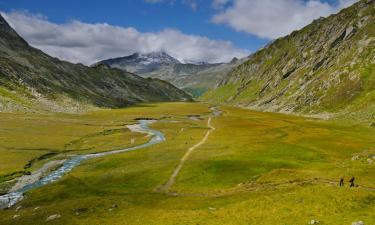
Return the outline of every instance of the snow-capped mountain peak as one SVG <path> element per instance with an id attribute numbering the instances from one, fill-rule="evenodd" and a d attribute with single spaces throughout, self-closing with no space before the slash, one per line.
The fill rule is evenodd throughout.
<path id="1" fill-rule="evenodd" d="M 202 65 L 208 65 L 209 63 L 204 61 L 200 61 L 190 60 L 184 60 L 183 63 L 186 64 Z"/>
<path id="2" fill-rule="evenodd" d="M 136 53 L 130 56 L 124 58 L 132 59 L 130 60 L 136 62 L 146 65 L 153 64 L 173 64 L 180 63 L 180 61 L 176 59 L 164 52 L 153 52 L 144 54 L 140 53 Z"/>
<path id="3" fill-rule="evenodd" d="M 138 73 L 144 73 L 156 70 L 164 66 L 182 63 L 180 61 L 171 56 L 164 52 L 152 52 L 150 53 L 135 53 L 131 55 L 123 57 L 110 59 L 99 62 L 99 64 L 104 64 L 112 67 L 119 68 L 123 69 L 129 72 Z"/>

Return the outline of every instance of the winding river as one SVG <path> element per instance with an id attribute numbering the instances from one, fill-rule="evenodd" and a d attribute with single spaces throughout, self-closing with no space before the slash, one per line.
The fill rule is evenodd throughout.
<path id="1" fill-rule="evenodd" d="M 138 120 L 139 124 L 127 126 L 133 131 L 150 134 L 149 135 L 153 137 L 146 143 L 125 149 L 117 150 L 106 152 L 90 154 L 73 156 L 73 157 L 65 161 L 61 167 L 45 176 L 41 179 L 37 181 L 28 184 L 18 189 L 19 190 L 12 191 L 7 194 L 0 196 L 0 209 L 8 208 L 14 205 L 18 202 L 22 200 L 25 193 L 30 190 L 38 188 L 56 181 L 63 177 L 66 174 L 86 160 L 105 156 L 115 154 L 136 150 L 148 147 L 155 144 L 159 143 L 165 140 L 164 134 L 159 131 L 149 128 L 149 124 L 156 122 L 151 120 Z"/>

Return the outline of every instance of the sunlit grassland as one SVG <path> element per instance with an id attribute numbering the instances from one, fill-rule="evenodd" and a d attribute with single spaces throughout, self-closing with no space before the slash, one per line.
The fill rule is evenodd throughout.
<path id="1" fill-rule="evenodd" d="M 49 223 L 60 224 L 158 224 L 162 225 L 175 224 L 277 224 L 308 224 L 312 219 L 319 220 L 321 224 L 350 224 L 354 221 L 363 220 L 367 225 L 375 222 L 375 197 L 374 190 L 359 188 L 338 187 L 336 183 L 340 177 L 349 178 L 354 175 L 361 186 L 375 187 L 375 166 L 367 162 L 365 157 L 375 154 L 375 129 L 338 121 L 325 121 L 271 113 L 263 113 L 228 107 L 219 107 L 224 112 L 221 116 L 212 118 L 212 125 L 216 128 L 209 137 L 207 142 L 195 150 L 185 164 L 168 194 L 155 191 L 158 187 L 166 182 L 186 150 L 201 140 L 207 131 L 208 106 L 200 104 L 171 103 L 129 108 L 122 110 L 103 110 L 76 117 L 79 122 L 95 124 L 99 127 L 105 125 L 107 129 L 120 128 L 127 123 L 134 123 L 134 118 L 144 117 L 159 118 L 159 122 L 152 124 L 152 128 L 162 131 L 166 135 L 167 141 L 144 149 L 86 161 L 58 182 L 29 192 L 24 200 L 17 205 L 23 207 L 18 211 L 14 208 L 0 212 L 0 224 L 45 224 L 46 217 L 58 213 L 62 217 Z M 103 140 L 95 137 L 88 146 L 103 145 Z M 192 114 L 202 114 L 202 120 L 192 120 L 185 117 Z M 365 158 L 352 161 L 352 155 L 360 155 Z M 15 219 L 11 218 L 16 214 L 20 216 Z M 129 144 L 129 135 L 125 141 Z M 94 134 L 103 131 L 99 129 Z"/>
<path id="2" fill-rule="evenodd" d="M 32 160 L 34 160 L 31 166 L 37 166 L 45 163 L 45 160 L 35 160 L 41 157 L 48 159 L 63 154 L 77 154 L 113 150 L 120 149 L 145 142 L 149 139 L 143 134 L 131 132 L 126 128 L 126 124 L 132 124 L 137 123 L 134 119 L 145 117 L 155 118 L 166 117 L 170 115 L 185 116 L 191 113 L 208 111 L 207 106 L 194 105 L 187 103 L 165 103 L 157 105 L 140 105 L 129 109 L 109 110 L 101 110 L 80 115 L 74 114 L 56 114 L 10 113 L 0 113 L 0 181 L 8 180 L 23 173 L 24 171 L 36 168 L 27 168 L 27 164 Z"/>
<path id="3" fill-rule="evenodd" d="M 374 171 L 374 165 L 362 162 L 351 161 L 353 154 L 375 154 L 375 138 L 374 129 L 353 125 L 347 125 L 336 122 L 321 121 L 280 114 L 252 112 L 242 109 L 223 107 L 224 116 L 214 119 L 213 124 L 217 129 L 212 134 L 207 143 L 191 157 L 191 162 L 187 164 L 178 179 L 176 191 L 196 191 L 228 188 L 244 182 L 256 181 L 261 182 L 268 182 L 276 179 L 279 181 L 300 180 L 318 177 L 336 180 L 343 176 L 347 178 L 357 176 L 363 184 L 375 186 Z M 269 177 L 269 173 L 275 173 Z"/>

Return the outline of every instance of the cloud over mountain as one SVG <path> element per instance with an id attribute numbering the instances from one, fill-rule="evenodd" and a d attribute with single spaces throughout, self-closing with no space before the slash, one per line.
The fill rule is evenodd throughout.
<path id="1" fill-rule="evenodd" d="M 48 19 L 39 15 L 34 15 L 22 12 L 1 13 L 15 30 L 32 45 L 55 57 L 72 62 L 80 62 L 86 64 L 90 64 L 103 59 L 122 56 L 129 55 L 135 52 L 146 53 L 158 51 L 164 51 L 181 61 L 196 61 L 219 62 L 228 61 L 234 57 L 243 57 L 250 53 L 246 50 L 237 48 L 229 41 L 213 40 L 203 36 L 185 34 L 178 30 L 174 29 L 166 29 L 156 32 L 141 32 L 132 27 L 126 27 L 114 26 L 104 23 L 95 23 L 97 24 L 84 23 L 76 20 L 63 24 L 58 24 L 48 21 Z"/>
<path id="2" fill-rule="evenodd" d="M 214 8 L 219 9 L 218 13 L 211 18 L 214 23 L 228 25 L 237 31 L 244 32 L 255 35 L 262 38 L 273 39 L 286 35 L 311 23 L 313 20 L 322 16 L 326 16 L 337 12 L 341 9 L 350 5 L 358 0 L 340 0 L 335 4 L 331 4 L 318 0 L 309 0 L 305 1 L 301 0 L 220 0 L 214 0 L 213 3 Z"/>

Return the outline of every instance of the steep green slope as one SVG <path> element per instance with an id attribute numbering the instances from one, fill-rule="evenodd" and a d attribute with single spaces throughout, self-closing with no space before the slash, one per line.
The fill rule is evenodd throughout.
<path id="1" fill-rule="evenodd" d="M 56 111 L 62 111 L 77 110 L 83 106 L 116 107 L 120 107 L 142 102 L 179 101 L 191 100 L 187 94 L 168 83 L 157 79 L 145 79 L 130 73 L 125 72 L 117 69 L 111 69 L 105 66 L 89 67 L 79 64 L 75 64 L 64 62 L 46 55 L 41 51 L 30 46 L 10 27 L 4 19 L 0 15 L 0 111 L 9 111 L 31 109 L 44 109 Z"/>
<path id="2" fill-rule="evenodd" d="M 374 0 L 363 0 L 335 15 L 319 19 L 301 30 L 296 31 L 285 37 L 276 40 L 268 46 L 252 55 L 249 60 L 232 70 L 217 88 L 206 94 L 202 99 L 206 101 L 237 105 L 266 111 L 293 112 L 313 114 L 326 112 L 331 113 L 341 113 L 354 112 L 366 119 L 371 119 L 375 106 L 375 47 L 375 18 Z"/>

